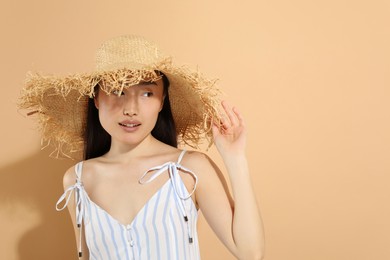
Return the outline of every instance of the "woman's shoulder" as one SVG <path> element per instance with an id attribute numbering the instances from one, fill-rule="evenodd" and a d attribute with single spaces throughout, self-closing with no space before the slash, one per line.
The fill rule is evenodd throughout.
<path id="1" fill-rule="evenodd" d="M 181 164 L 187 168 L 200 173 L 204 172 L 208 172 L 213 169 L 215 164 L 214 163 L 212 159 L 206 154 L 202 152 L 198 151 L 186 151 Z"/>
<path id="2" fill-rule="evenodd" d="M 79 175 L 80 175 L 85 167 L 85 166 L 90 167 L 95 164 L 98 163 L 99 159 L 100 158 L 92 158 L 94 159 L 83 160 L 85 161 L 80 161 L 76 163 L 66 170 L 63 177 L 63 182 L 65 187 L 72 185 L 77 181 L 77 173 L 75 172 L 79 171 Z"/>
<path id="3" fill-rule="evenodd" d="M 85 178 L 85 172 L 88 172 L 91 168 L 95 167 L 101 163 L 101 157 L 96 157 L 98 158 L 94 158 L 78 162 L 66 170 L 63 177 L 63 184 L 64 188 L 66 188 L 76 183 L 78 178 L 81 178 L 82 174 Z M 76 172 L 78 172 L 78 176 L 77 174 Z"/>
<path id="4" fill-rule="evenodd" d="M 184 160 L 188 161 L 190 164 L 190 162 L 195 163 L 204 162 L 210 159 L 209 158 L 205 153 L 199 151 L 193 150 L 186 150 L 183 159 Z"/>
<path id="5" fill-rule="evenodd" d="M 63 185 L 65 189 L 70 186 L 75 184 L 77 179 L 76 170 L 75 168 L 77 164 L 76 164 L 67 169 L 64 174 L 63 179 Z"/>

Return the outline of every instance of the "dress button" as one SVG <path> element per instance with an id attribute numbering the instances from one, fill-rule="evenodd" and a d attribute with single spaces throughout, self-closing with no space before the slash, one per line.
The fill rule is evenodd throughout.
<path id="1" fill-rule="evenodd" d="M 129 243 L 129 244 L 132 248 L 134 245 L 134 241 L 132 239 Z"/>

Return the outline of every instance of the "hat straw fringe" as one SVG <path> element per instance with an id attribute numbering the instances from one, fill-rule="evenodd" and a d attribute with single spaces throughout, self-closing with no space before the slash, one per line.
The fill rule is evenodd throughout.
<path id="1" fill-rule="evenodd" d="M 142 66 L 131 64 L 123 64 L 115 69 L 104 71 L 97 71 L 87 74 L 78 74 L 66 76 L 44 76 L 38 73 L 28 73 L 18 106 L 21 109 L 29 111 L 28 114 L 37 117 L 39 127 L 42 132 L 42 145 L 44 149 L 48 146 L 55 147 L 51 155 L 56 158 L 63 157 L 76 159 L 75 155 L 84 149 L 84 134 L 86 122 L 88 99 L 94 97 L 97 85 L 103 91 L 110 94 L 114 91 L 121 91 L 126 87 L 137 84 L 142 81 L 155 81 L 161 78 L 161 72 L 167 76 L 170 82 L 169 93 L 172 111 L 176 126 L 179 142 L 198 149 L 202 139 L 206 140 L 210 147 L 212 143 L 212 123 L 220 124 L 220 114 L 218 110 L 220 103 L 219 97 L 222 92 L 215 86 L 217 80 L 206 79 L 198 70 L 192 72 L 187 66 L 174 66 L 170 57 L 166 57 L 152 64 Z"/>

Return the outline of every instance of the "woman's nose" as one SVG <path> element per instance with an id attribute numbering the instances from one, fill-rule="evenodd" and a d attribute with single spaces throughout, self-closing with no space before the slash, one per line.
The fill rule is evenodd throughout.
<path id="1" fill-rule="evenodd" d="M 138 114 L 138 101 L 135 95 L 134 95 L 131 94 L 126 96 L 124 105 L 123 110 L 123 115 L 130 116 L 134 116 Z"/>

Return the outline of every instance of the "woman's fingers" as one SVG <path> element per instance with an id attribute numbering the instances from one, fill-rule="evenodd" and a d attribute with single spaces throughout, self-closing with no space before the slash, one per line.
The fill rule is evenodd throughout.
<path id="1" fill-rule="evenodd" d="M 234 126 L 238 125 L 239 121 L 238 117 L 236 112 L 234 112 L 235 108 L 231 108 L 229 104 L 225 101 L 222 101 L 222 106 L 224 109 L 225 113 L 227 116 L 227 118 L 222 118 L 222 123 L 228 127 L 233 126 Z"/>
<path id="2" fill-rule="evenodd" d="M 242 116 L 239 110 L 235 107 L 232 108 L 234 109 L 232 109 L 236 116 L 238 121 L 239 125 L 244 126 L 245 126 L 243 117 Z"/>

